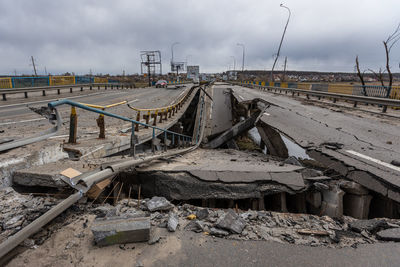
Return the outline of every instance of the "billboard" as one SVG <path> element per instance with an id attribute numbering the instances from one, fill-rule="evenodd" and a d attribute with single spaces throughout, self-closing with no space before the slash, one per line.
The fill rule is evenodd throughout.
<path id="1" fill-rule="evenodd" d="M 188 79 L 192 79 L 194 82 L 198 82 L 199 80 L 199 66 L 187 66 L 187 77 Z"/>
<path id="2" fill-rule="evenodd" d="M 185 68 L 185 62 L 171 62 L 171 70 L 172 72 L 179 71 L 183 71 Z"/>

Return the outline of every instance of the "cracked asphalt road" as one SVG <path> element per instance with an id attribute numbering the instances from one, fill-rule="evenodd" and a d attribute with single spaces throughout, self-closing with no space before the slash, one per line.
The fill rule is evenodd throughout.
<path id="1" fill-rule="evenodd" d="M 377 177 L 382 182 L 390 186 L 400 189 L 400 168 L 390 164 L 391 161 L 400 159 L 400 120 L 392 117 L 377 116 L 366 113 L 357 112 L 341 109 L 324 108 L 313 105 L 308 105 L 288 96 L 279 95 L 239 86 L 231 86 L 235 96 L 239 101 L 243 102 L 258 98 L 262 99 L 272 104 L 264 113 L 261 119 L 287 136 L 304 148 L 315 148 L 321 152 L 359 170 L 366 171 Z M 336 149 L 323 145 L 325 143 L 335 143 L 344 144 L 341 148 Z M 382 192 L 383 196 L 388 194 L 385 188 Z"/>

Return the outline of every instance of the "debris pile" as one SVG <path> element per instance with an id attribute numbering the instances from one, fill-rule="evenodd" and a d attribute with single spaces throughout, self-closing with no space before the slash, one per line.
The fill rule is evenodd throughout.
<path id="1" fill-rule="evenodd" d="M 314 246 L 337 247 L 356 247 L 360 244 L 376 243 L 381 236 L 385 236 L 379 231 L 391 228 L 400 228 L 400 220 L 384 219 L 360 220 L 345 216 L 339 219 L 333 219 L 327 216 L 320 216 L 305 214 L 282 213 L 266 211 L 257 211 L 251 210 L 245 211 L 229 209 L 218 209 L 204 208 L 186 204 L 175 206 L 163 197 L 152 197 L 154 198 L 141 200 L 139 206 L 137 200 L 121 200 L 115 207 L 110 205 L 96 208 L 97 212 L 101 209 L 104 217 L 106 213 L 110 216 L 118 216 L 128 218 L 135 214 L 141 214 L 150 218 L 150 224 L 154 227 L 167 228 L 168 232 L 183 231 L 191 231 L 216 237 L 239 240 L 266 240 L 287 243 Z M 154 240 L 148 244 L 155 244 Z"/>
<path id="2" fill-rule="evenodd" d="M 1 189 L 0 190 L 0 238 L 0 243 L 2 242 L 10 236 L 14 234 L 49 210 L 53 206 L 57 204 L 59 200 L 49 197 L 34 197 L 31 195 L 24 195 L 17 193 L 12 187 L 6 187 Z"/>

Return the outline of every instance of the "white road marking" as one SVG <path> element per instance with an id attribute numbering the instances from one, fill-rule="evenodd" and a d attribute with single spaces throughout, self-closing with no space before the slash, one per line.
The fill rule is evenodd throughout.
<path id="1" fill-rule="evenodd" d="M 346 150 L 347 153 L 352 154 L 359 157 L 376 163 L 386 167 L 400 172 L 400 167 L 397 167 L 390 164 L 382 161 L 378 159 L 373 158 L 363 154 L 359 153 L 355 151 L 350 150 Z"/>
<path id="2" fill-rule="evenodd" d="M 243 97 L 239 95 L 239 99 L 240 97 L 243 101 L 245 99 Z"/>
<path id="3" fill-rule="evenodd" d="M 270 114 L 266 112 L 262 113 L 267 116 L 270 116 Z"/>
<path id="4" fill-rule="evenodd" d="M 8 122 L 0 123 L 0 126 L 14 124 L 21 123 L 30 122 L 44 120 L 48 120 L 45 118 L 36 118 L 38 119 L 22 120 L 23 121 Z"/>

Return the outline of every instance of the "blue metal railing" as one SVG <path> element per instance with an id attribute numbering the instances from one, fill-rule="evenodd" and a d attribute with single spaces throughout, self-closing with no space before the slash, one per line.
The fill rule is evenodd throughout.
<path id="1" fill-rule="evenodd" d="M 52 109 L 58 106 L 66 104 L 75 107 L 90 111 L 107 116 L 122 120 L 132 122 L 132 136 L 134 136 L 135 128 L 136 125 L 139 125 L 152 128 L 152 137 L 155 138 L 158 134 L 164 133 L 165 139 L 168 133 L 172 135 L 172 143 L 174 146 L 175 135 L 179 138 L 179 142 L 183 141 L 184 142 L 192 142 L 192 137 L 161 128 L 138 121 L 122 116 L 115 114 L 102 110 L 87 106 L 83 104 L 67 99 L 51 102 L 47 105 Z M 160 133 L 156 133 L 156 130 L 160 131 Z"/>

